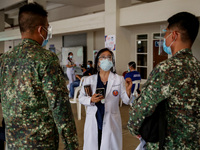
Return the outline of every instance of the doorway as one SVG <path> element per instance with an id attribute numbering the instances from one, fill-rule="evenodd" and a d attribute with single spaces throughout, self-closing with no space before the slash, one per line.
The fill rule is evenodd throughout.
<path id="1" fill-rule="evenodd" d="M 159 55 L 159 40 L 153 40 L 153 68 L 159 63 L 167 59 L 168 59 L 168 55 L 166 53 L 161 55 Z"/>

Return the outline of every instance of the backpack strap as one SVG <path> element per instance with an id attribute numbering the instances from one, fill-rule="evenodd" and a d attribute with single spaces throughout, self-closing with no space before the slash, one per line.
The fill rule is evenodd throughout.
<path id="1" fill-rule="evenodd" d="M 166 108 L 167 100 L 165 100 L 161 102 L 159 109 L 160 109 L 159 112 L 159 150 L 163 150 L 163 147 L 165 143 L 166 131 L 167 127 L 166 112 Z"/>

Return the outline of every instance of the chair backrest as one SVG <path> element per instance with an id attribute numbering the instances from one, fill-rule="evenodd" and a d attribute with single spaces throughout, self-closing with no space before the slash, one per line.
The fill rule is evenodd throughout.
<path id="1" fill-rule="evenodd" d="M 132 94 L 136 96 L 137 98 L 138 95 L 137 90 L 141 81 L 142 80 L 136 80 L 131 83 L 135 85 L 135 86 L 134 90 Z"/>
<path id="2" fill-rule="evenodd" d="M 79 87 L 80 86 L 81 87 L 83 83 L 84 79 L 88 76 L 83 76 L 80 81 Z"/>

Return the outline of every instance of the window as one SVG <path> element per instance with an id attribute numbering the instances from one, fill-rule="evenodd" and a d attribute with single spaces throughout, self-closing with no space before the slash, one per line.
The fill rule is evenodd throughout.
<path id="1" fill-rule="evenodd" d="M 137 71 L 140 72 L 142 80 L 143 79 L 147 79 L 147 61 L 148 45 L 147 47 L 148 43 L 148 35 L 146 34 L 140 34 L 142 35 L 137 35 L 136 45 L 137 51 L 136 50 L 137 66 Z"/>

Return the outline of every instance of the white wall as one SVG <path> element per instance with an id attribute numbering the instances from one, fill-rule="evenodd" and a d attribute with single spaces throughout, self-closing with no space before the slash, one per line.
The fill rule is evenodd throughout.
<path id="1" fill-rule="evenodd" d="M 10 48 L 12 48 L 17 45 L 23 40 L 19 39 L 16 39 L 18 40 L 13 40 L 5 41 L 4 44 L 4 52 L 8 51 L 10 46 L 12 47 Z"/>
<path id="2" fill-rule="evenodd" d="M 200 61 L 200 29 L 199 27 L 199 32 L 197 37 L 192 47 L 192 51 L 194 56 Z"/>
<path id="3" fill-rule="evenodd" d="M 100 29 L 102 30 L 98 30 L 94 32 L 94 50 L 99 50 L 105 47 L 105 40 L 104 29 Z"/>
<path id="4" fill-rule="evenodd" d="M 163 1 L 158 1 L 150 3 L 143 4 L 120 9 L 120 26 L 127 26 L 141 24 L 152 23 L 164 21 L 168 19 L 172 15 L 182 11 L 187 11 L 192 13 L 196 15 L 196 16 L 200 16 L 199 6 L 200 4 L 200 0 L 161 0 Z"/>
<path id="5" fill-rule="evenodd" d="M 95 50 L 99 50 L 105 47 L 104 40 L 104 29 L 99 29 L 101 30 L 89 31 L 88 30 L 87 37 L 87 60 L 91 60 L 94 61 L 93 58 L 93 51 Z"/>
<path id="6" fill-rule="evenodd" d="M 91 14 L 97 12 L 104 11 L 104 4 L 99 4 L 101 5 L 90 6 L 92 7 L 87 7 L 71 6 L 73 5 L 69 6 L 65 6 L 50 10 L 48 13 L 48 19 L 50 22 L 54 21 L 61 20 L 65 19 L 79 16 L 87 14 Z M 58 14 L 62 14 L 63 15 L 58 15 Z"/>
<path id="7" fill-rule="evenodd" d="M 50 39 L 46 46 L 46 49 L 49 49 L 49 46 L 53 44 L 54 44 L 54 45 L 56 49 L 56 53 L 60 61 L 61 61 L 61 49 L 63 44 L 62 41 L 62 35 L 54 35 L 53 34 L 52 39 Z"/>
<path id="8" fill-rule="evenodd" d="M 118 31 L 116 39 L 116 44 L 117 42 L 116 47 L 116 72 L 121 75 L 123 74 L 123 72 L 127 70 L 127 66 L 130 61 L 134 59 L 131 56 L 132 51 L 131 46 L 133 42 L 131 40 L 131 33 L 129 29 L 124 27 L 120 27 L 120 29 L 118 26 Z"/>

